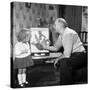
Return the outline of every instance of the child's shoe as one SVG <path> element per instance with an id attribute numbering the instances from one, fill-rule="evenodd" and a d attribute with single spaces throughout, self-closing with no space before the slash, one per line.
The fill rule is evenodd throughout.
<path id="1" fill-rule="evenodd" d="M 29 82 L 27 81 L 23 84 L 29 84 Z"/>
<path id="2" fill-rule="evenodd" d="M 22 88 L 26 86 L 23 84 L 19 84 L 19 87 L 23 87 Z"/>
<path id="3" fill-rule="evenodd" d="M 29 82 L 25 81 L 27 82 L 24 82 L 25 87 L 26 87 L 30 86 Z"/>

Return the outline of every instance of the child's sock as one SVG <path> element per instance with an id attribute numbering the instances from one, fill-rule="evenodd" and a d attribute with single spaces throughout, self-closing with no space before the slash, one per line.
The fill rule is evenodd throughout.
<path id="1" fill-rule="evenodd" d="M 26 81 L 26 74 L 24 74 L 26 73 L 22 74 L 22 80 L 24 84 Z"/>
<path id="2" fill-rule="evenodd" d="M 18 83 L 20 84 L 24 83 L 22 81 L 22 74 L 18 74 Z"/>

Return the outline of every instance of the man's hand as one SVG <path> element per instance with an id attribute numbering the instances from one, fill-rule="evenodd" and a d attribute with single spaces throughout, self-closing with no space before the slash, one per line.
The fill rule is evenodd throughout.
<path id="1" fill-rule="evenodd" d="M 43 50 L 44 49 L 42 45 L 40 43 L 36 43 L 35 45 L 39 50 Z"/>
<path id="2" fill-rule="evenodd" d="M 43 47 L 43 49 L 47 49 L 48 45 L 49 47 L 50 42 L 47 38 L 47 40 L 43 39 L 41 43 L 41 44 Z"/>
<path id="3" fill-rule="evenodd" d="M 59 64 L 58 61 L 59 61 L 64 58 L 66 57 L 62 54 L 61 56 L 54 60 L 54 66 L 56 69 Z"/>
<path id="4" fill-rule="evenodd" d="M 54 67 L 57 68 L 56 64 L 58 63 L 59 59 L 58 58 L 54 60 Z"/>

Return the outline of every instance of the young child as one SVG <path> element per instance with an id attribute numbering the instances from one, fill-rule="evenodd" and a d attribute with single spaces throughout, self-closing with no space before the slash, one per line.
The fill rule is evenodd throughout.
<path id="1" fill-rule="evenodd" d="M 31 38 L 30 31 L 28 30 L 23 29 L 18 33 L 17 38 L 18 42 L 15 44 L 14 51 L 15 60 L 14 61 L 14 68 L 17 69 L 18 69 L 18 75 L 17 73 L 18 83 L 20 87 L 24 87 L 25 84 L 29 84 L 28 83 L 26 80 L 26 68 L 33 65 L 34 64 L 31 58 L 30 45 L 28 42 L 30 41 L 30 36 Z"/>

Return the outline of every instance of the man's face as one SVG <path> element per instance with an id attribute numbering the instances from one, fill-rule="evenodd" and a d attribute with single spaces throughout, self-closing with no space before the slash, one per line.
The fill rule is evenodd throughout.
<path id="1" fill-rule="evenodd" d="M 59 33 L 62 27 L 62 25 L 60 23 L 56 22 L 55 21 L 54 27 L 55 31 Z"/>

